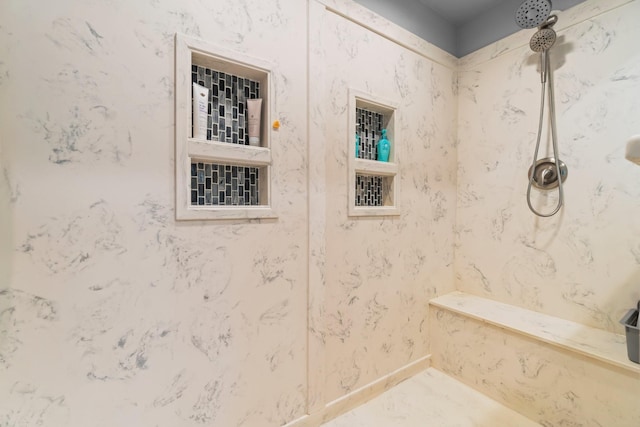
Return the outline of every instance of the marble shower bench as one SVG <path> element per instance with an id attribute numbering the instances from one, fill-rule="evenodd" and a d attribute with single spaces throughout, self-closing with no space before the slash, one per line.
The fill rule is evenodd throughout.
<path id="1" fill-rule="evenodd" d="M 611 426 L 640 426 L 640 366 L 627 359 L 625 337 L 605 331 L 518 307 L 460 292 L 453 292 L 430 301 L 430 319 L 432 343 L 432 366 L 444 372 L 542 425 Z"/>

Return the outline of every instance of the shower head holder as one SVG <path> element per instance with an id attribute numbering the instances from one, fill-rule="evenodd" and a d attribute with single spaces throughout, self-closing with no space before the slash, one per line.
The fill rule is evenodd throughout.
<path id="1" fill-rule="evenodd" d="M 558 19 L 557 15 L 554 14 L 549 16 L 544 23 L 539 26 L 539 29 L 551 28 L 557 23 Z"/>

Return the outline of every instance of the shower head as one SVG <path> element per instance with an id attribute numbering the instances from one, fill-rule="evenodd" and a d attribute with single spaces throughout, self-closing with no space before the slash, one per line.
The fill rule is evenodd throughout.
<path id="1" fill-rule="evenodd" d="M 547 80 L 547 75 L 549 71 L 549 60 L 548 51 L 556 43 L 556 33 L 553 29 L 546 27 L 548 28 L 541 28 L 531 37 L 529 45 L 532 51 L 536 52 L 541 54 L 541 82 L 544 84 Z"/>
<path id="2" fill-rule="evenodd" d="M 522 28 L 528 29 L 536 27 L 544 23 L 549 16 L 552 6 L 551 0 L 525 0 L 519 7 L 516 12 L 515 17 L 516 23 Z"/>
<path id="3" fill-rule="evenodd" d="M 555 44 L 556 38 L 556 33 L 553 29 L 549 28 L 543 28 L 536 32 L 532 37 L 529 44 L 532 51 L 540 53 L 548 50 Z"/>

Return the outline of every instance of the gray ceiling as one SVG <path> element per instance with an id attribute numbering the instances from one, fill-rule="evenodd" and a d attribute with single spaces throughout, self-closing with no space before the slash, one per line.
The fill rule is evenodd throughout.
<path id="1" fill-rule="evenodd" d="M 355 0 L 355 1 L 402 27 L 457 57 L 461 57 L 520 30 L 514 20 L 515 12 L 523 0 Z M 553 10 L 565 10 L 585 0 L 553 0 Z"/>
<path id="2" fill-rule="evenodd" d="M 452 24 L 457 26 L 465 23 L 469 21 L 475 16 L 504 2 L 504 0 L 419 0 L 419 2 L 426 6 Z"/>

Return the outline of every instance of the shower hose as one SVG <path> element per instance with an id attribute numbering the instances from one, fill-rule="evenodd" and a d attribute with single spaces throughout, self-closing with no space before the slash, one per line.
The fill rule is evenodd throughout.
<path id="1" fill-rule="evenodd" d="M 548 50 L 544 50 L 541 54 L 541 92 L 540 113 L 536 144 L 527 191 L 527 202 L 530 210 L 536 215 L 542 217 L 550 217 L 556 214 L 562 207 L 564 200 L 563 186 L 560 166 L 555 113 L 555 105 L 552 76 L 551 76 Z M 552 140 L 556 171 L 556 178 L 558 181 L 558 193 L 559 191 L 558 203 L 554 210 L 550 213 L 544 214 L 537 211 L 533 206 L 531 202 L 531 190 L 535 177 L 535 172 L 539 149 L 541 141 L 544 116 L 545 93 L 547 82 L 549 85 L 549 113 L 551 124 L 551 128 Z M 542 177 L 544 183 L 544 177 L 548 172 L 543 170 Z"/>

